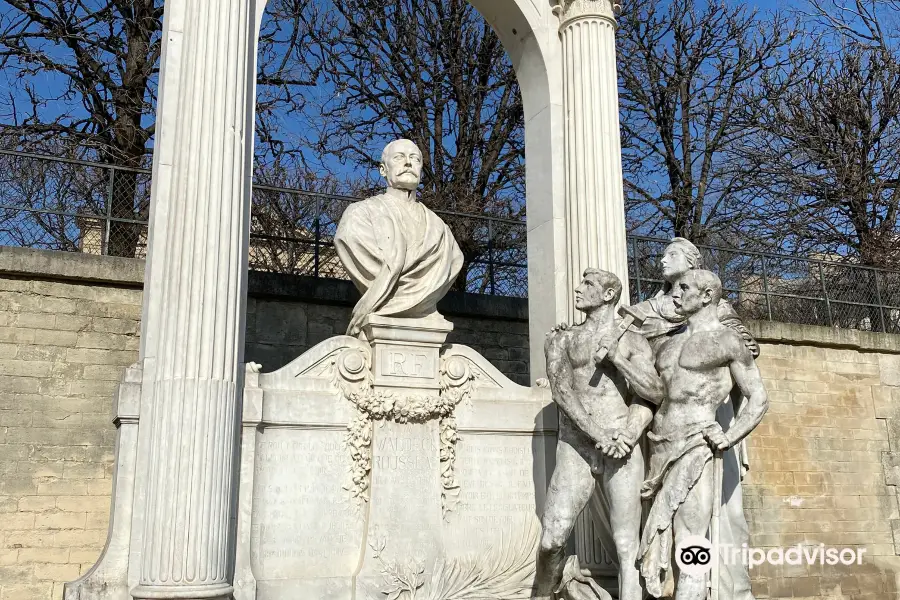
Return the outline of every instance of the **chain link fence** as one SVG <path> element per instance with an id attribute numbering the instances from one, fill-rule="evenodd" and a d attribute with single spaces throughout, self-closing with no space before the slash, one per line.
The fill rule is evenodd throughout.
<path id="1" fill-rule="evenodd" d="M 0 245 L 4 245 L 138 258 L 146 257 L 150 196 L 150 170 L 129 168 L 86 161 L 4 150 L 0 150 Z M 346 206 L 359 198 L 255 184 L 253 190 L 248 263 L 251 270 L 342 279 L 347 278 L 333 245 L 337 224 Z M 464 253 L 465 290 L 473 293 L 504 296 L 523 297 L 527 295 L 526 230 L 523 222 L 487 216 L 436 211 L 453 231 Z"/>
<path id="2" fill-rule="evenodd" d="M 150 171 L 47 156 L 0 150 L 0 245 L 4 245 L 141 258 L 146 255 L 150 192 Z M 900 273 L 843 263 L 707 246 L 701 246 L 706 266 L 720 274 L 728 298 L 743 318 L 900 333 Z M 249 260 L 250 270 L 343 279 L 347 277 L 334 249 L 333 240 L 338 221 L 347 205 L 358 198 L 255 184 L 253 191 Z M 465 289 L 473 294 L 527 297 L 526 227 L 524 222 L 481 215 L 437 211 L 453 231 L 465 255 Z M 668 241 L 629 235 L 629 274 L 632 303 L 652 297 L 664 286 L 658 263 Z"/>
<path id="3" fill-rule="evenodd" d="M 900 272 L 890 271 L 836 262 L 699 245 L 706 268 L 716 272 L 721 278 L 725 295 L 742 318 L 824 326 L 879 332 L 900 333 Z M 633 302 L 647 299 L 662 289 L 664 283 L 658 262 L 669 242 L 653 238 L 629 236 L 629 275 Z"/>

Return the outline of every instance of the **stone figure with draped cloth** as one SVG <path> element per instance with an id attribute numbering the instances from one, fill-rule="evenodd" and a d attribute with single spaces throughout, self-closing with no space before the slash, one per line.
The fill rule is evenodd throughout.
<path id="1" fill-rule="evenodd" d="M 413 141 L 402 139 L 389 143 L 382 153 L 380 171 L 388 186 L 385 193 L 348 206 L 341 219 L 334 240 L 338 256 L 362 296 L 354 308 L 347 334 L 358 335 L 365 319 L 371 316 L 418 318 L 439 317 L 436 305 L 452 285 L 462 267 L 463 255 L 449 227 L 434 212 L 416 200 L 416 190 L 421 179 L 422 155 Z"/>
<path id="2" fill-rule="evenodd" d="M 717 484 L 722 471 L 713 454 L 731 449 L 759 425 L 768 407 L 767 396 L 759 370 L 743 338 L 733 329 L 722 324 L 718 316 L 718 304 L 722 294 L 721 281 L 713 272 L 691 268 L 676 281 L 671 296 L 676 312 L 686 317 L 685 325 L 664 336 L 656 353 L 657 384 L 645 386 L 658 406 L 648 438 L 650 450 L 650 469 L 641 494 L 652 502 L 643 530 L 639 555 L 640 569 L 650 596 L 658 598 L 671 596 L 673 584 L 673 549 L 713 531 L 713 552 L 720 551 L 731 541 L 714 535 L 721 520 L 712 522 L 723 501 L 724 489 Z M 706 573 L 685 569 L 679 571 L 674 590 L 676 600 L 705 600 L 707 595 Z M 717 422 L 717 410 L 727 402 L 735 385 L 748 400 L 726 429 Z M 714 558 L 713 566 L 726 567 L 732 579 L 740 573 L 749 578 L 746 564 L 724 565 L 721 559 Z M 711 582 L 717 598 L 734 598 L 734 586 L 723 589 L 721 577 Z M 655 372 L 646 369 L 646 375 L 652 380 Z"/>
<path id="3" fill-rule="evenodd" d="M 664 251 L 660 264 L 666 285 L 655 297 L 633 306 L 632 310 L 644 317 L 642 325 L 634 329 L 648 339 L 656 353 L 669 334 L 684 326 L 686 316 L 678 313 L 672 299 L 672 284 L 689 271 L 703 268 L 702 256 L 696 246 L 684 238 L 674 238 Z M 741 482 L 749 467 L 746 444 L 743 440 L 723 453 L 723 493 L 719 527 L 722 543 L 738 547 L 749 542 L 749 531 L 743 509 Z M 720 569 L 719 591 L 721 600 L 752 600 L 749 574 L 740 564 Z M 759 346 L 727 300 L 720 298 L 716 311 L 720 322 L 738 334 L 754 358 L 759 355 Z M 743 397 L 736 387 L 730 395 L 730 401 L 723 404 L 716 413 L 717 421 L 726 433 L 740 410 Z"/>

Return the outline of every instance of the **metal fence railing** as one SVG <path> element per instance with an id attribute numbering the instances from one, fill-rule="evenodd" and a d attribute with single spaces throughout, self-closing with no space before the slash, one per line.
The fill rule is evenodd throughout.
<path id="1" fill-rule="evenodd" d="M 150 197 L 150 170 L 129 168 L 87 161 L 4 150 L 0 150 L 0 245 L 4 245 L 142 258 L 146 255 Z M 334 278 L 347 278 L 333 245 L 337 223 L 346 206 L 360 198 L 256 184 L 253 189 L 249 265 L 251 270 Z M 526 232 L 524 222 L 490 216 L 437 211 L 450 226 L 465 255 L 466 291 L 482 294 L 521 297 L 527 295 Z"/>
<path id="2" fill-rule="evenodd" d="M 698 245 L 704 257 L 705 266 L 720 276 L 726 296 L 742 318 L 825 326 L 900 334 L 900 272 L 878 269 L 851 264 L 792 256 Z M 658 261 L 669 241 L 639 236 L 629 236 L 629 276 L 633 302 L 650 297 L 663 287 L 663 281 Z"/>
<path id="3" fill-rule="evenodd" d="M 151 175 L 148 169 L 132 169 L 85 161 L 0 150 L 0 245 L 6 245 L 142 258 L 146 252 Z M 876 269 L 845 263 L 701 245 L 707 267 L 720 274 L 728 298 L 743 318 L 900 333 L 900 272 Z M 249 261 L 250 269 L 331 278 L 347 278 L 332 244 L 337 223 L 345 207 L 358 198 L 256 184 L 253 191 Z M 519 297 L 527 297 L 526 230 L 525 222 L 488 216 L 437 211 L 452 229 L 466 256 L 466 290 L 474 293 Z M 653 296 L 664 284 L 657 264 L 668 241 L 629 235 L 629 274 L 632 303 Z"/>

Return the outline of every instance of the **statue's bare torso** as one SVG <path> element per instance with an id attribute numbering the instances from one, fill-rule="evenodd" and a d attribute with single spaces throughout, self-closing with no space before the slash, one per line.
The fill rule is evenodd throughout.
<path id="1" fill-rule="evenodd" d="M 573 389 L 580 399 L 583 406 L 599 425 L 609 427 L 622 424 L 628 416 L 628 387 L 624 377 L 609 363 L 604 363 L 597 367 L 594 362 L 594 354 L 599 336 L 615 327 L 594 329 L 582 324 L 556 334 L 563 336 L 561 342 L 572 369 L 573 381 Z M 578 429 L 566 419 L 565 426 L 567 430 Z"/>
<path id="2" fill-rule="evenodd" d="M 640 600 L 639 574 L 636 565 L 641 505 L 639 492 L 644 473 L 644 460 L 640 447 L 630 448 L 627 453 L 616 454 L 609 447 L 613 442 L 614 431 L 627 429 L 629 424 L 631 391 L 624 376 L 610 361 L 594 362 L 601 338 L 617 335 L 618 320 L 610 319 L 602 324 L 589 320 L 580 325 L 551 332 L 546 345 L 548 372 L 555 399 L 560 406 L 560 424 L 556 466 L 551 481 L 543 520 L 542 546 L 548 555 L 544 560 L 550 566 L 539 569 L 537 598 L 547 598 L 559 579 L 563 549 L 578 516 L 598 485 L 609 502 L 609 516 L 615 547 L 607 550 L 616 552 L 620 566 L 620 599 L 625 600 Z M 632 343 L 647 344 L 637 333 L 626 332 L 620 340 L 620 352 L 630 353 Z M 597 447 L 606 445 L 608 450 L 604 451 Z M 651 355 L 648 345 L 645 354 Z"/>
<path id="3" fill-rule="evenodd" d="M 734 331 L 721 325 L 713 330 L 696 332 L 691 335 L 683 331 L 671 336 L 661 344 L 657 357 L 656 365 L 668 393 L 667 401 L 662 403 L 654 419 L 653 432 L 663 436 L 669 436 L 697 425 L 706 425 L 714 422 L 717 409 L 727 399 L 734 384 L 729 366 L 734 354 L 731 349 L 743 342 Z"/>

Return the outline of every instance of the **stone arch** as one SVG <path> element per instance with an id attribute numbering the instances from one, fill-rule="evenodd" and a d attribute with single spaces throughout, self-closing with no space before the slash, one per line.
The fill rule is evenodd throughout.
<path id="1" fill-rule="evenodd" d="M 166 0 L 164 15 L 151 201 L 149 250 L 146 265 L 139 362 L 128 369 L 116 397 L 116 420 L 120 424 L 109 535 L 101 558 L 84 576 L 65 587 L 65 600 L 193 599 L 226 600 L 234 593 L 233 508 L 239 477 L 236 461 L 245 365 L 243 356 L 253 144 L 257 39 L 266 0 Z M 575 318 L 570 288 L 586 266 L 606 268 L 627 281 L 616 89 L 613 0 L 469 0 L 496 30 L 518 74 L 525 111 L 527 212 L 532 379 L 543 376 L 543 335 L 556 322 Z M 535 428 L 552 432 L 556 419 L 550 414 L 536 416 Z M 551 459 L 535 462 L 535 475 L 545 480 Z"/>
<path id="2" fill-rule="evenodd" d="M 525 120 L 527 245 L 529 288 L 530 367 L 532 380 L 544 376 L 543 336 L 554 324 L 567 319 L 567 283 L 565 266 L 560 266 L 558 259 L 565 246 L 564 201 L 564 157 L 561 52 L 558 30 L 559 22 L 547 0 L 469 0 L 495 31 L 513 63 L 522 94 Z"/>
<path id="3" fill-rule="evenodd" d="M 515 69 L 523 99 L 526 153 L 526 195 L 529 298 L 541 298 L 540 302 L 529 302 L 530 360 L 532 381 L 544 376 L 543 335 L 555 324 L 571 318 L 567 313 L 569 297 L 565 266 L 560 264 L 560 252 L 565 252 L 564 197 L 564 171 L 562 77 L 558 17 L 552 13 L 553 4 L 548 0 L 469 0 L 497 34 Z M 268 0 L 258 0 L 255 25 L 258 33 Z"/>

